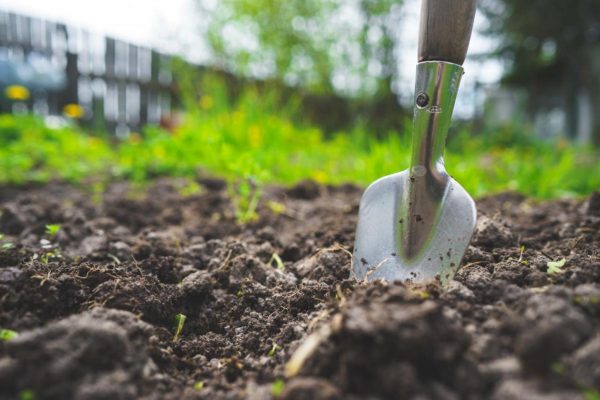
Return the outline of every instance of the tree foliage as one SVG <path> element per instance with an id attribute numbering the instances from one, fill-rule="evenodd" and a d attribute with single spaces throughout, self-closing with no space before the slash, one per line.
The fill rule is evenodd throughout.
<path id="1" fill-rule="evenodd" d="M 495 55 L 509 62 L 508 79 L 519 82 L 526 82 L 536 79 L 560 80 L 571 71 L 585 72 L 584 80 L 590 78 L 591 56 L 600 43 L 600 0 L 531 0 L 527 1 L 517 0 L 481 0 L 480 8 L 490 22 L 488 33 L 497 37 L 500 43 Z"/>
<path id="2" fill-rule="evenodd" d="M 580 110 L 578 109 L 582 96 L 588 96 L 591 107 L 592 129 L 593 141 L 600 146 L 600 74 L 600 1 L 596 0 L 481 0 L 481 9 L 490 21 L 489 33 L 499 38 L 500 45 L 495 55 L 507 61 L 509 66 L 505 78 L 505 82 L 525 87 L 530 94 L 529 111 L 534 113 L 540 101 L 548 94 L 560 93 L 566 107 L 567 133 L 574 136 L 578 129 Z"/>
<path id="3" fill-rule="evenodd" d="M 394 32 L 398 25 L 399 0 L 220 0 L 217 6 L 211 7 L 208 0 L 197 0 L 202 12 L 210 14 L 207 34 L 214 58 L 221 67 L 246 76 L 273 77 L 292 85 L 303 87 L 315 93 L 335 93 L 363 97 L 386 94 L 390 92 L 390 83 L 396 74 L 394 51 Z"/>

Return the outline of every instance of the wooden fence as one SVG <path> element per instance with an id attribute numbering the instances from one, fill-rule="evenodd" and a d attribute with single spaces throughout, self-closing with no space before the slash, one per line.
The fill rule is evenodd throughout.
<path id="1" fill-rule="evenodd" d="M 19 105 L 41 115 L 61 115 L 66 109 L 84 110 L 81 123 L 94 129 L 109 131 L 123 137 L 149 123 L 159 123 L 162 117 L 170 113 L 172 100 L 172 77 L 169 57 L 154 50 L 95 34 L 63 24 L 0 11 L 0 58 L 22 65 L 42 63 L 61 74 L 63 83 L 59 90 L 33 89 L 29 99 Z M 3 99 L 3 112 L 11 111 L 15 105 Z"/>

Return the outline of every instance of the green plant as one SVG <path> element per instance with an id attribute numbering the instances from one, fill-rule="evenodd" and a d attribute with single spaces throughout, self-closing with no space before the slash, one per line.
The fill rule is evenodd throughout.
<path id="1" fill-rule="evenodd" d="M 9 341 L 17 337 L 18 337 L 18 333 L 15 331 L 8 329 L 0 329 L 0 340 L 3 341 Z"/>
<path id="2" fill-rule="evenodd" d="M 551 365 L 551 367 L 552 371 L 557 374 L 562 376 L 563 375 L 566 373 L 566 368 L 563 363 L 557 362 L 556 362 Z"/>
<path id="3" fill-rule="evenodd" d="M 519 249 L 519 257 L 517 261 L 522 264 L 525 265 L 529 265 L 529 261 L 528 260 L 524 260 L 523 257 L 525 250 L 525 245 L 521 245 Z"/>
<path id="4" fill-rule="evenodd" d="M 236 218 L 239 223 L 244 224 L 258 220 L 257 206 L 262 195 L 262 188 L 256 183 L 249 180 L 243 180 L 240 182 L 233 182 L 229 184 L 228 191 L 233 203 Z"/>
<path id="5" fill-rule="evenodd" d="M 46 182 L 52 180 L 86 183 L 91 182 L 94 197 L 100 200 L 106 184 L 116 179 L 126 179 L 135 184 L 142 184 L 157 176 L 185 177 L 192 183 L 200 171 L 226 178 L 238 222 L 245 223 L 256 220 L 265 185 L 274 184 L 290 185 L 307 178 L 323 184 L 355 183 L 364 186 L 381 177 L 407 168 L 410 160 L 410 122 L 405 124 L 405 130 L 376 137 L 359 124 L 351 131 L 326 135 L 318 128 L 301 123 L 293 123 L 287 115 L 276 108 L 253 90 L 242 93 L 234 104 L 228 97 L 226 91 L 215 84 L 205 96 L 209 96 L 202 107 L 191 101 L 184 123 L 172 134 L 155 127 L 148 127 L 124 141 L 114 144 L 105 139 L 89 136 L 72 127 L 50 128 L 36 117 L 0 115 L 0 183 Z M 473 135 L 468 126 L 455 128 L 450 136 L 446 158 L 449 173 L 476 198 L 486 194 L 512 190 L 540 199 L 586 195 L 600 188 L 600 157 L 597 149 L 572 145 L 563 141 L 547 142 L 535 138 L 526 126 L 487 127 L 482 134 Z M 276 213 L 288 212 L 277 203 L 266 201 L 266 207 Z M 183 196 L 195 192 L 196 186 L 182 187 Z"/>
<path id="6" fill-rule="evenodd" d="M 26 390 L 22 390 L 19 394 L 19 400 L 34 400 L 37 398 L 34 391 L 30 389 L 24 389 Z"/>
<path id="7" fill-rule="evenodd" d="M 194 385 L 194 390 L 199 391 L 203 389 L 205 384 L 204 381 L 197 381 Z"/>
<path id="8" fill-rule="evenodd" d="M 50 238 L 54 238 L 60 230 L 61 229 L 61 225 L 59 224 L 50 224 L 45 226 L 45 231 L 48 236 L 50 236 Z"/>
<path id="9" fill-rule="evenodd" d="M 285 387 L 285 382 L 281 379 L 276 379 L 273 383 L 271 387 L 271 391 L 272 395 L 276 398 L 280 396 L 281 396 Z"/>
<path id="10" fill-rule="evenodd" d="M 14 247 L 13 243 L 9 242 L 5 242 L 0 245 L 0 250 L 6 250 L 10 249 Z M 0 233 L 0 240 L 1 242 L 4 238 L 4 235 Z"/>
<path id="11" fill-rule="evenodd" d="M 589 389 L 584 389 L 582 392 L 583 395 L 585 400 L 600 400 L 600 393 L 598 390 L 591 388 L 587 388 Z"/>
<path id="12" fill-rule="evenodd" d="M 198 194 L 202 192 L 202 187 L 196 182 L 192 180 L 188 180 L 190 181 L 187 181 L 185 185 L 184 185 L 179 188 L 179 194 L 184 197 L 187 197 Z"/>
<path id="13" fill-rule="evenodd" d="M 76 182 L 88 177 L 104 173 L 108 164 L 115 161 L 115 155 L 107 141 L 83 134 L 79 129 L 68 126 L 63 126 L 54 128 L 46 125 L 42 119 L 28 115 L 0 115 L 0 182 L 18 183 L 33 182 L 43 182 L 53 179 Z"/>
<path id="14" fill-rule="evenodd" d="M 277 253 L 273 253 L 273 254 L 270 259 L 268 264 L 271 265 L 274 261 L 276 268 L 282 271 L 286 270 L 285 269 L 285 266 L 281 258 Z"/>
<path id="15" fill-rule="evenodd" d="M 551 261 L 547 262 L 547 273 L 550 275 L 562 272 L 562 267 L 566 264 L 566 260 L 567 259 L 563 258 L 557 261 Z"/>
<path id="16" fill-rule="evenodd" d="M 173 342 L 177 342 L 179 339 L 180 335 L 182 331 L 187 317 L 184 314 L 180 313 L 175 316 L 175 319 L 177 323 L 176 330 L 174 336 L 172 340 Z"/>
<path id="17" fill-rule="evenodd" d="M 272 347 L 268 353 L 268 354 L 269 357 L 273 357 L 276 353 L 277 351 L 281 349 L 281 345 L 280 347 L 274 340 L 273 343 Z"/>
<path id="18" fill-rule="evenodd" d="M 40 257 L 40 262 L 44 264 L 48 264 L 48 262 L 54 259 L 58 259 L 62 258 L 62 254 L 61 254 L 59 249 L 52 249 L 54 250 L 47 251 L 43 253 Z"/>

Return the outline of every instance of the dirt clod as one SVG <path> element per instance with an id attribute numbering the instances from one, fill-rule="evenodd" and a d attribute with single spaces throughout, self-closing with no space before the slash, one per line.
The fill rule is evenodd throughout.
<path id="1" fill-rule="evenodd" d="M 17 397 L 18 393 L 24 389 L 31 390 L 40 398 L 99 398 L 132 399 L 148 390 L 144 385 L 145 381 L 156 369 L 148 354 L 146 341 L 151 328 L 129 312 L 100 308 L 91 311 L 71 316 L 38 329 L 26 332 L 6 344 L 5 355 L 0 366 L 0 389 L 3 394 Z"/>
<path id="2" fill-rule="evenodd" d="M 600 216 L 600 191 L 597 191 L 592 194 L 588 200 L 586 206 L 586 210 L 587 214 L 596 216 Z"/>
<path id="3" fill-rule="evenodd" d="M 288 383 L 285 388 L 280 397 L 281 400 L 341 400 L 342 398 L 341 394 L 338 389 L 326 380 L 317 378 L 295 378 Z"/>

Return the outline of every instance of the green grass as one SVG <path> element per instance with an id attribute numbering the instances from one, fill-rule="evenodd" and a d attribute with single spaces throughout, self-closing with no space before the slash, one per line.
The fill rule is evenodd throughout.
<path id="1" fill-rule="evenodd" d="M 327 184 L 353 183 L 365 186 L 378 178 L 407 168 L 410 155 L 410 132 L 394 132 L 376 139 L 360 126 L 349 132 L 342 132 L 327 136 L 317 128 L 290 121 L 285 112 L 277 113 L 272 104 L 275 100 L 264 99 L 257 91 L 248 90 L 233 106 L 223 93 L 201 97 L 185 116 L 183 124 L 172 134 L 152 126 L 122 142 L 113 144 L 102 138 L 82 133 L 76 128 L 49 128 L 36 117 L 0 115 L 0 183 L 44 182 L 54 180 L 77 182 L 104 182 L 116 179 L 128 179 L 135 182 L 143 182 L 157 176 L 195 177 L 202 171 L 227 178 L 231 183 L 230 188 L 238 201 L 239 217 L 251 220 L 264 183 L 292 184 L 304 178 Z M 505 127 L 477 135 L 470 134 L 467 128 L 451 132 L 446 158 L 448 172 L 475 197 L 506 190 L 514 190 L 540 199 L 585 195 L 600 188 L 600 160 L 597 150 L 570 145 L 565 142 L 550 143 L 534 139 L 521 127 Z"/>
<path id="2" fill-rule="evenodd" d="M 42 120 L 29 116 L 0 115 L 0 182 L 7 183 L 45 182 L 54 179 L 78 182 L 90 177 L 98 177 L 107 173 L 107 167 L 117 162 L 115 150 L 111 148 L 107 142 L 101 139 L 84 135 L 78 130 L 66 127 L 55 129 L 45 126 Z"/>

